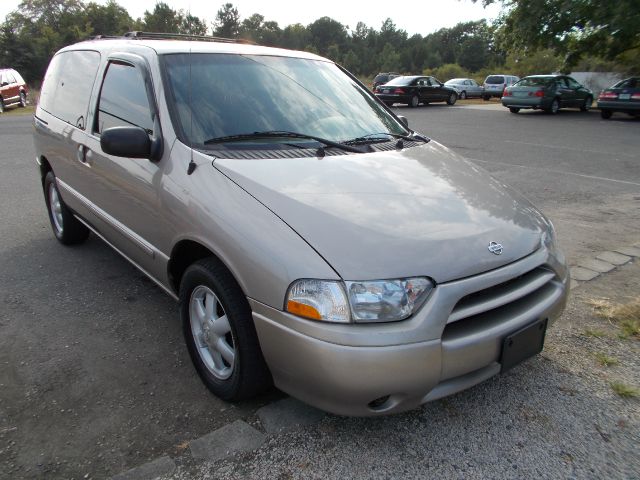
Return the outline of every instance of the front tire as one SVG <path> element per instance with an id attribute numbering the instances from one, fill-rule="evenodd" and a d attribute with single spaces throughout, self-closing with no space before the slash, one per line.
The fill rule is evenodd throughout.
<path id="1" fill-rule="evenodd" d="M 466 99 L 467 97 L 467 95 L 465 91 L 462 91 L 459 98 L 462 100 Z"/>
<path id="2" fill-rule="evenodd" d="M 584 103 L 580 108 L 581 111 L 586 112 L 590 110 L 593 102 L 593 98 L 589 96 L 589 97 L 586 98 Z"/>
<path id="3" fill-rule="evenodd" d="M 412 108 L 416 108 L 419 104 L 419 97 L 416 95 L 414 95 L 411 99 L 408 105 Z"/>
<path id="4" fill-rule="evenodd" d="M 451 93 L 446 103 L 449 105 L 454 105 L 456 102 L 458 97 L 456 93 Z"/>
<path id="5" fill-rule="evenodd" d="M 489 101 L 491 97 L 488 95 L 483 95 L 482 97 L 484 101 Z"/>
<path id="6" fill-rule="evenodd" d="M 511 113 L 516 114 L 520 111 L 520 108 L 514 107 L 510 107 L 509 109 Z"/>
<path id="7" fill-rule="evenodd" d="M 27 106 L 27 100 L 26 93 L 24 92 L 20 92 L 20 101 L 19 105 L 22 109 L 23 108 Z"/>
<path id="8" fill-rule="evenodd" d="M 212 257 L 198 261 L 187 268 L 181 280 L 179 296 L 180 304 L 180 312 L 185 340 L 193 363 L 202 381 L 210 391 L 223 400 L 237 401 L 252 397 L 268 388 L 272 383 L 271 375 L 262 355 L 249 304 L 239 285 L 223 264 Z"/>
<path id="9" fill-rule="evenodd" d="M 81 243 L 85 241 L 90 233 L 89 229 L 76 218 L 63 201 L 58 189 L 55 175 L 50 170 L 45 177 L 43 187 L 48 214 L 52 229 L 56 239 L 65 245 L 72 245 Z"/>
<path id="10" fill-rule="evenodd" d="M 609 119 L 613 116 L 612 115 L 613 112 L 609 110 L 601 110 L 601 118 L 605 119 Z"/>
<path id="11" fill-rule="evenodd" d="M 554 98 L 550 106 L 547 111 L 549 113 L 553 115 L 557 114 L 558 112 L 560 107 L 559 102 L 557 98 Z"/>
<path id="12" fill-rule="evenodd" d="M 3 113 L 4 113 L 5 107 L 4 108 L 4 103 L 2 98 L 0 98 L 0 114 Z"/>

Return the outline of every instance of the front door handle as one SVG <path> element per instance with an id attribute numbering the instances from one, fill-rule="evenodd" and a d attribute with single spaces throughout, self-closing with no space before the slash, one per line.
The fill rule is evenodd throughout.
<path id="1" fill-rule="evenodd" d="M 87 154 L 88 148 L 84 145 L 79 145 L 77 151 L 77 157 L 78 161 L 84 164 L 87 164 Z"/>

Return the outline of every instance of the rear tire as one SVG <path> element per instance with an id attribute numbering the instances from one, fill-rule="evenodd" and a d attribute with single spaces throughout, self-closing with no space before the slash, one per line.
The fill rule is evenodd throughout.
<path id="1" fill-rule="evenodd" d="M 484 101 L 489 101 L 491 97 L 488 95 L 483 95 L 482 97 Z"/>
<path id="2" fill-rule="evenodd" d="M 197 372 L 207 388 L 218 397 L 227 401 L 237 401 L 249 398 L 263 391 L 272 385 L 272 378 L 262 354 L 248 301 L 237 282 L 223 264 L 215 258 L 211 257 L 198 261 L 187 268 L 180 283 L 179 306 L 185 340 L 190 355 Z"/>
<path id="3" fill-rule="evenodd" d="M 414 95 L 411 99 L 409 104 L 409 107 L 414 108 L 418 106 L 419 104 L 419 97 L 416 95 Z"/>
<path id="4" fill-rule="evenodd" d="M 593 102 L 593 98 L 589 96 L 589 97 L 586 98 L 584 103 L 580 108 L 581 111 L 586 112 L 590 110 Z"/>
<path id="5" fill-rule="evenodd" d="M 387 101 L 388 102 L 384 102 L 388 107 L 392 107 L 394 103 L 395 102 L 391 102 Z"/>
<path id="6" fill-rule="evenodd" d="M 55 175 L 50 170 L 45 177 L 43 186 L 46 204 L 49 218 L 53 232 L 58 241 L 65 245 L 69 245 L 80 244 L 86 240 L 90 232 L 88 228 L 77 219 L 63 201 L 58 189 Z"/>
<path id="7" fill-rule="evenodd" d="M 509 109 L 511 113 L 516 114 L 520 111 L 520 108 L 514 107 L 510 107 Z"/>
<path id="8" fill-rule="evenodd" d="M 449 105 L 454 105 L 456 102 L 458 98 L 457 94 L 455 93 L 451 93 L 446 103 Z"/>
<path id="9" fill-rule="evenodd" d="M 609 119 L 613 116 L 612 115 L 613 112 L 609 110 L 601 110 L 601 118 L 605 119 Z"/>

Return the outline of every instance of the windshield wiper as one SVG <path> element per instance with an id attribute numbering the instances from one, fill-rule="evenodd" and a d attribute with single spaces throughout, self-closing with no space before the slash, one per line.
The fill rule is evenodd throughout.
<path id="1" fill-rule="evenodd" d="M 224 136 L 209 139 L 204 142 L 205 145 L 249 140 L 265 138 L 294 138 L 314 140 L 328 147 L 332 147 L 355 153 L 364 153 L 363 150 L 350 145 L 341 143 L 315 136 L 301 133 L 286 131 L 265 131 L 261 132 L 257 132 Z"/>
<path id="2" fill-rule="evenodd" d="M 421 141 L 428 143 L 430 139 L 421 135 L 413 133 L 411 136 L 386 132 L 381 132 L 377 133 L 372 133 L 358 137 L 342 142 L 342 144 L 347 145 L 353 145 L 375 143 L 379 143 L 388 141 L 388 138 L 380 138 L 383 136 L 391 137 L 408 141 Z"/>

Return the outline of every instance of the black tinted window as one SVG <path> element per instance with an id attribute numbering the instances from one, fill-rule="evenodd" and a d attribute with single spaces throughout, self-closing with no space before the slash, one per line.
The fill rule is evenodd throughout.
<path id="1" fill-rule="evenodd" d="M 148 98 L 142 75 L 136 68 L 130 65 L 121 63 L 110 63 L 106 72 L 99 100 L 96 129 L 99 134 L 105 129 L 117 126 L 140 126 L 152 134 L 153 128 L 153 123 L 150 111 Z"/>
<path id="2" fill-rule="evenodd" d="M 612 87 L 610 88 L 638 88 L 640 85 L 640 78 L 632 77 L 619 82 Z"/>
<path id="3" fill-rule="evenodd" d="M 91 93 L 100 61 L 100 53 L 93 51 L 70 51 L 58 54 L 51 61 L 45 77 L 39 103 L 40 107 L 64 121 L 83 129 L 86 127 L 86 120 Z"/>

